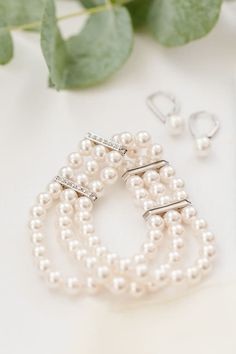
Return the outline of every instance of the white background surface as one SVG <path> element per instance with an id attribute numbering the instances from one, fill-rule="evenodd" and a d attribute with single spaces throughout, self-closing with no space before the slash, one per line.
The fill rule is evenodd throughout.
<path id="1" fill-rule="evenodd" d="M 0 68 L 1 118 L 0 140 L 1 170 L 0 178 L 1 192 L 1 202 L 0 274 L 1 284 L 0 319 L 0 352 L 6 354 L 66 354 L 119 353 L 129 354 L 184 353 L 232 354 L 236 352 L 235 330 L 236 322 L 236 282 L 235 194 L 236 72 L 236 3 L 224 4 L 219 24 L 208 37 L 181 48 L 165 50 L 144 34 L 136 35 L 134 50 L 126 65 L 112 79 L 98 87 L 77 92 L 57 92 L 47 88 L 47 70 L 39 48 L 38 38 L 36 34 L 20 33 L 15 34 L 15 59 L 7 66 Z M 184 296 L 170 299 L 157 296 L 151 299 L 135 302 L 120 302 L 106 297 L 92 298 L 78 298 L 75 302 L 48 292 L 37 276 L 32 265 L 26 225 L 29 208 L 35 197 L 45 186 L 64 162 L 67 154 L 75 149 L 79 141 L 89 129 L 105 136 L 110 136 L 117 132 L 129 130 L 134 132 L 141 129 L 151 131 L 154 140 L 164 145 L 165 158 L 173 163 L 179 176 L 185 179 L 191 199 L 216 233 L 218 241 L 218 258 L 214 272 L 204 283 Z M 213 154 L 204 161 L 197 159 L 193 153 L 191 136 L 187 133 L 180 139 L 170 139 L 161 123 L 145 107 L 145 96 L 158 89 L 173 91 L 182 102 L 182 113 L 186 117 L 195 110 L 206 109 L 217 113 L 222 123 L 220 132 L 213 142 Z M 99 204 L 96 215 L 97 226 L 102 238 L 114 248 L 127 255 L 137 247 L 144 237 L 141 222 L 137 221 L 138 212 L 134 210 L 125 192 L 118 187 Z M 71 6 L 64 4 L 62 12 L 71 12 Z M 69 28 L 71 21 L 62 25 Z"/>

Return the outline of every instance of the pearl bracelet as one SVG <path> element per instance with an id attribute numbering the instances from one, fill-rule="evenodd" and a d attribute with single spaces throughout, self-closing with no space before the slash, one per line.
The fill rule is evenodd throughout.
<path id="1" fill-rule="evenodd" d="M 32 207 L 29 225 L 34 256 L 38 270 L 51 288 L 63 290 L 70 294 L 78 294 L 82 292 L 94 294 L 106 289 L 114 294 L 120 294 L 127 293 L 134 297 L 139 297 L 146 293 L 153 293 L 164 287 L 182 284 L 192 284 L 197 282 L 212 268 L 212 261 L 215 255 L 215 238 L 213 233 L 207 230 L 207 224 L 205 220 L 197 216 L 197 212 L 188 199 L 183 180 L 176 177 L 174 169 L 167 161 L 162 159 L 162 147 L 158 144 L 152 142 L 148 132 L 138 132 L 135 136 L 128 132 L 116 135 L 111 139 L 104 139 L 90 132 L 79 144 L 78 151 L 72 153 L 68 156 L 67 165 L 61 169 L 58 176 L 49 184 L 47 191 L 39 194 L 36 204 Z M 119 176 L 123 179 L 126 187 L 133 197 L 137 205 L 141 208 L 147 228 L 147 236 L 137 253 L 129 258 L 122 258 L 116 252 L 109 250 L 95 233 L 92 213 L 97 198 L 102 198 L 107 186 L 116 183 Z M 45 237 L 42 231 L 47 213 L 52 207 L 56 207 L 57 228 L 58 236 L 68 255 L 78 262 L 79 276 L 64 277 L 61 272 L 56 269 L 49 258 Z M 189 267 L 180 266 L 183 260 L 183 251 L 185 247 L 185 234 L 187 229 L 191 230 L 198 242 L 199 248 L 199 255 Z M 168 251 L 164 262 L 157 265 L 158 255 L 161 251 L 163 241 L 168 243 Z"/>

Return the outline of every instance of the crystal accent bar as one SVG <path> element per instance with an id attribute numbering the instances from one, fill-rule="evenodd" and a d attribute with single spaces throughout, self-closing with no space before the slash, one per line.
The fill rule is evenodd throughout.
<path id="1" fill-rule="evenodd" d="M 158 170 L 163 167 L 169 164 L 166 160 L 160 160 L 142 166 L 127 170 L 122 176 L 123 180 L 125 181 L 132 175 L 140 175 L 147 171 L 147 170 L 154 169 Z"/>
<path id="2" fill-rule="evenodd" d="M 88 139 L 93 142 L 104 146 L 108 148 L 119 152 L 120 154 L 125 155 L 127 151 L 127 149 L 124 145 L 117 143 L 111 139 L 107 139 L 99 136 L 93 133 L 89 132 L 88 132 L 86 136 L 86 139 Z"/>
<path id="3" fill-rule="evenodd" d="M 87 197 L 94 202 L 96 201 L 97 197 L 97 196 L 93 191 L 92 193 L 89 189 L 85 188 L 78 184 L 66 178 L 65 178 L 58 175 L 54 178 L 54 181 L 60 183 L 63 187 L 72 189 L 80 195 L 86 196 Z"/>
<path id="4" fill-rule="evenodd" d="M 146 211 L 143 215 L 143 216 L 146 221 L 148 217 L 152 215 L 162 215 L 171 210 L 179 210 L 190 205 L 192 205 L 191 202 L 186 199 L 185 199 L 172 203 L 162 206 L 150 209 Z"/>

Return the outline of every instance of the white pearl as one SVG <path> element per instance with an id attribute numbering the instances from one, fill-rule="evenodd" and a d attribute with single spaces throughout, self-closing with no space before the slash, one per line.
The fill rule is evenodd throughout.
<path id="1" fill-rule="evenodd" d="M 133 191 L 133 190 L 142 188 L 144 185 L 143 179 L 141 177 L 134 175 L 135 176 L 131 176 L 127 179 L 126 184 L 127 188 L 131 191 Z"/>
<path id="2" fill-rule="evenodd" d="M 129 292 L 132 297 L 139 298 L 145 294 L 145 290 L 144 285 L 134 282 L 131 282 L 130 284 L 130 288 Z"/>
<path id="3" fill-rule="evenodd" d="M 97 277 L 99 281 L 103 283 L 108 281 L 111 275 L 111 271 L 110 271 L 109 267 L 105 266 L 101 266 L 97 268 Z"/>
<path id="4" fill-rule="evenodd" d="M 92 247 L 96 247 L 100 245 L 101 243 L 101 241 L 99 237 L 97 236 L 90 236 L 88 239 L 88 244 L 90 248 Z"/>
<path id="5" fill-rule="evenodd" d="M 73 208 L 71 204 L 69 203 L 59 203 L 58 208 L 57 206 L 57 210 L 59 214 L 60 215 L 64 216 L 68 216 L 72 215 L 73 211 Z"/>
<path id="6" fill-rule="evenodd" d="M 68 189 L 63 190 L 60 196 L 61 201 L 63 202 L 74 203 L 78 198 L 77 193 L 73 190 L 68 188 Z"/>
<path id="7" fill-rule="evenodd" d="M 36 205 L 34 206 L 33 206 L 31 210 L 31 214 L 34 218 L 38 218 L 42 219 L 46 216 L 46 212 L 44 208 L 40 205 Z"/>
<path id="8" fill-rule="evenodd" d="M 44 240 L 44 235 L 40 232 L 34 232 L 33 234 L 32 232 L 31 239 L 32 244 L 38 246 L 36 245 L 41 245 Z"/>
<path id="9" fill-rule="evenodd" d="M 71 227 L 72 225 L 72 219 L 70 217 L 66 216 L 61 216 L 60 218 L 59 216 L 58 223 L 59 227 L 63 229 L 66 229 Z"/>
<path id="10" fill-rule="evenodd" d="M 38 203 L 42 206 L 46 208 L 49 208 L 51 206 L 52 202 L 52 198 L 50 194 L 48 193 L 40 193 L 38 197 Z"/>
<path id="11" fill-rule="evenodd" d="M 92 150 L 93 144 L 90 140 L 86 139 L 82 140 L 79 144 L 79 151 L 81 155 L 86 156 L 90 155 Z"/>
<path id="12" fill-rule="evenodd" d="M 197 267 L 189 267 L 186 272 L 186 276 L 188 281 L 190 284 L 194 284 L 198 282 L 199 281 L 201 277 L 201 273 L 199 268 Z"/>
<path id="13" fill-rule="evenodd" d="M 134 141 L 133 139 L 133 135 L 131 133 L 127 132 L 123 132 L 122 134 L 121 132 L 119 139 L 121 144 L 127 147 L 130 147 L 128 146 L 132 145 L 133 141 Z"/>
<path id="14" fill-rule="evenodd" d="M 48 272 L 51 266 L 51 263 L 49 259 L 42 258 L 44 259 L 39 259 L 38 266 L 39 271 L 43 273 L 44 273 Z"/>
<path id="15" fill-rule="evenodd" d="M 202 240 L 205 244 L 209 244 L 214 243 L 215 239 L 215 238 L 214 234 L 210 231 L 204 231 L 201 236 Z"/>
<path id="16" fill-rule="evenodd" d="M 160 170 L 160 174 L 161 180 L 164 182 L 168 182 L 166 183 L 170 182 L 171 178 L 175 175 L 175 171 L 173 167 L 169 165 L 167 165 L 163 167 Z"/>
<path id="17" fill-rule="evenodd" d="M 60 272 L 56 271 L 52 271 L 48 273 L 48 283 L 51 289 L 52 288 L 57 288 L 61 285 L 62 281 L 62 278 Z"/>
<path id="18" fill-rule="evenodd" d="M 168 257 L 168 259 L 169 263 L 174 264 L 179 262 L 181 258 L 179 252 L 177 251 L 171 251 L 173 252 L 169 252 Z"/>
<path id="19" fill-rule="evenodd" d="M 91 176 L 95 175 L 98 171 L 99 167 L 97 161 L 93 160 L 88 160 L 85 164 L 85 172 L 90 176 Z"/>
<path id="20" fill-rule="evenodd" d="M 151 241 L 147 241 L 149 242 L 144 242 L 143 246 L 142 247 L 144 255 L 148 257 L 146 258 L 152 259 L 154 255 L 155 255 L 157 250 L 157 246 L 156 243 L 155 243 Z"/>
<path id="21" fill-rule="evenodd" d="M 87 197 L 81 197 L 77 199 L 75 203 L 75 209 L 78 211 L 87 211 L 91 212 L 93 208 L 93 204 L 91 200 Z"/>
<path id="22" fill-rule="evenodd" d="M 214 257 L 216 253 L 216 249 L 214 245 L 210 244 L 209 245 L 205 245 L 203 248 L 203 254 L 206 258 L 210 259 L 214 258 Z"/>
<path id="23" fill-rule="evenodd" d="M 148 199 L 146 200 L 144 200 L 143 203 L 143 209 L 146 211 L 152 209 L 156 207 L 156 202 L 154 200 Z"/>
<path id="24" fill-rule="evenodd" d="M 184 181 L 180 178 L 172 178 L 170 181 L 169 185 L 170 189 L 175 190 L 173 191 L 178 191 L 182 189 L 182 187 L 183 189 L 185 184 Z"/>
<path id="25" fill-rule="evenodd" d="M 104 168 L 103 168 L 100 175 L 102 182 L 104 182 L 106 184 L 111 184 L 115 183 L 118 177 L 117 171 L 112 167 L 106 167 Z"/>
<path id="26" fill-rule="evenodd" d="M 112 141 L 116 142 L 117 143 L 121 143 L 120 138 L 120 134 L 116 134 L 112 136 Z"/>
<path id="27" fill-rule="evenodd" d="M 88 237 L 92 235 L 95 231 L 93 224 L 89 223 L 87 224 L 83 224 L 81 227 L 81 234 L 84 236 Z"/>
<path id="28" fill-rule="evenodd" d="M 211 263 L 209 259 L 205 257 L 203 258 L 201 258 L 197 260 L 197 265 L 201 271 L 205 274 L 209 272 L 211 269 Z"/>
<path id="29" fill-rule="evenodd" d="M 199 231 L 204 231 L 207 227 L 207 223 L 203 218 L 200 218 L 193 220 L 192 225 L 193 229 L 198 232 Z"/>
<path id="30" fill-rule="evenodd" d="M 86 211 L 82 211 L 80 212 L 76 212 L 75 216 L 74 217 L 75 221 L 77 224 L 84 223 L 90 223 L 92 220 L 92 216 L 90 212 Z"/>
<path id="31" fill-rule="evenodd" d="M 35 231 L 33 232 L 37 231 L 36 232 L 40 230 L 41 229 L 43 225 L 41 219 L 32 219 L 31 221 L 30 219 L 29 226 L 30 230 Z"/>
<path id="32" fill-rule="evenodd" d="M 101 162 L 105 160 L 106 154 L 107 153 L 106 148 L 102 145 L 95 145 L 94 149 L 93 147 L 92 156 L 93 158 L 98 161 Z"/>
<path id="33" fill-rule="evenodd" d="M 185 276 L 184 278 L 184 274 L 182 270 L 180 269 L 176 269 L 171 272 L 171 279 L 174 285 L 178 285 L 183 283 Z"/>
<path id="34" fill-rule="evenodd" d="M 140 167 L 140 166 L 144 166 L 144 165 L 148 164 L 149 161 L 147 156 L 140 156 L 136 158 L 135 162 L 135 166 Z"/>
<path id="35" fill-rule="evenodd" d="M 183 235 L 184 233 L 184 227 L 180 224 L 175 224 L 171 226 L 168 229 L 169 234 L 173 237 L 179 237 Z"/>
<path id="36" fill-rule="evenodd" d="M 89 294 L 96 294 L 100 289 L 99 285 L 96 280 L 92 277 L 87 277 L 85 282 L 86 290 L 87 290 Z"/>
<path id="37" fill-rule="evenodd" d="M 159 230 L 163 230 L 165 225 L 164 222 L 163 218 L 159 215 L 151 215 L 148 219 L 147 221 L 148 227 L 153 228 L 158 228 Z"/>
<path id="38" fill-rule="evenodd" d="M 163 240 L 163 233 L 159 230 L 161 229 L 153 229 L 148 232 L 148 236 L 149 240 L 153 242 L 157 245 Z"/>
<path id="39" fill-rule="evenodd" d="M 104 246 L 98 246 L 100 247 L 96 247 L 95 253 L 97 257 L 101 257 L 105 256 L 108 252 L 107 248 Z"/>
<path id="40" fill-rule="evenodd" d="M 84 260 L 84 264 L 87 269 L 90 270 L 94 269 L 97 263 L 97 261 L 96 257 L 90 256 L 88 258 L 87 256 Z"/>
<path id="41" fill-rule="evenodd" d="M 81 289 L 81 285 L 77 277 L 68 277 L 66 280 L 65 285 L 65 289 L 67 293 L 73 295 L 77 295 Z"/>
<path id="42" fill-rule="evenodd" d="M 187 206 L 189 207 L 185 207 L 181 212 L 182 218 L 184 223 L 185 222 L 186 224 L 190 224 L 195 218 L 197 214 L 197 213 L 196 209 L 192 206 Z"/>
<path id="43" fill-rule="evenodd" d="M 165 185 L 161 183 L 156 183 L 152 185 L 151 185 L 149 189 L 150 194 L 154 197 L 157 198 L 158 198 L 164 194 L 166 190 L 166 189 Z"/>
<path id="44" fill-rule="evenodd" d="M 134 255 L 133 260 L 134 264 L 141 264 L 145 262 L 146 262 L 146 258 L 144 254 L 141 253 L 139 254 Z"/>
<path id="45" fill-rule="evenodd" d="M 151 146 L 148 152 L 152 161 L 156 161 L 159 160 L 162 154 L 163 148 L 162 150 L 162 146 L 156 143 L 152 145 Z"/>
<path id="46" fill-rule="evenodd" d="M 43 245 L 39 245 L 35 247 L 34 246 L 33 253 L 33 254 L 35 258 L 41 258 L 45 256 L 46 250 L 44 246 Z"/>
<path id="47" fill-rule="evenodd" d="M 158 283 L 159 287 L 160 285 L 161 287 L 166 285 L 169 281 L 168 269 L 167 271 L 166 269 L 159 267 L 161 268 L 156 269 L 154 273 L 155 278 Z"/>
<path id="48" fill-rule="evenodd" d="M 94 192 L 97 196 L 98 198 L 102 196 L 104 191 L 104 187 L 103 183 L 99 180 L 96 180 L 92 181 L 89 185 L 89 189 Z"/>
<path id="49" fill-rule="evenodd" d="M 108 265 L 113 266 L 119 261 L 119 258 L 117 254 L 115 253 L 108 253 L 105 258 Z"/>
<path id="50" fill-rule="evenodd" d="M 180 201 L 188 198 L 188 194 L 185 192 L 187 191 L 181 190 L 177 191 L 173 196 L 173 201 Z"/>
<path id="51" fill-rule="evenodd" d="M 89 179 L 87 175 L 85 173 L 81 173 L 77 175 L 76 178 L 76 182 L 83 187 L 88 187 L 89 183 Z"/>
<path id="52" fill-rule="evenodd" d="M 137 133 L 135 139 L 136 137 L 136 141 L 138 146 L 143 148 L 149 146 L 151 141 L 151 137 L 149 133 L 145 131 L 141 131 Z"/>
<path id="53" fill-rule="evenodd" d="M 73 169 L 71 167 L 67 166 L 66 166 L 62 168 L 61 167 L 60 174 L 61 176 L 68 179 L 73 179 L 74 173 L 73 174 Z"/>
<path id="54" fill-rule="evenodd" d="M 166 126 L 168 130 L 169 133 L 174 136 L 179 135 L 183 132 L 185 124 L 184 125 L 184 120 L 181 116 L 177 115 L 171 115 L 167 117 L 166 122 Z"/>
<path id="55" fill-rule="evenodd" d="M 147 264 L 139 264 L 141 265 L 137 265 L 135 269 L 135 273 L 138 278 L 141 279 L 146 278 L 148 276 L 149 272 L 149 270 Z"/>
<path id="56" fill-rule="evenodd" d="M 51 195 L 53 199 L 57 199 L 59 197 L 62 190 L 62 185 L 57 182 L 53 182 L 49 184 L 48 189 L 48 190 Z"/>
<path id="57" fill-rule="evenodd" d="M 82 248 L 78 248 L 80 249 L 76 250 L 75 255 L 76 259 L 80 262 L 84 260 L 85 260 L 85 257 L 86 259 L 88 253 L 86 249 Z"/>
<path id="58" fill-rule="evenodd" d="M 80 245 L 79 241 L 76 239 L 70 239 L 72 240 L 68 240 L 67 243 L 68 251 L 73 253 L 77 251 Z"/>
<path id="59" fill-rule="evenodd" d="M 167 212 L 164 216 L 164 220 L 167 226 L 174 225 L 172 224 L 180 223 L 181 221 L 181 214 L 175 210 L 171 210 Z"/>
<path id="60" fill-rule="evenodd" d="M 70 167 L 76 169 L 80 168 L 81 167 L 83 163 L 83 159 L 79 153 L 78 152 L 74 152 L 70 154 L 68 158 L 68 162 Z"/>
<path id="61" fill-rule="evenodd" d="M 204 137 L 197 138 L 195 141 L 195 148 L 197 152 L 198 156 L 203 157 L 207 156 L 211 147 L 211 140 L 206 136 L 202 136 Z"/>
<path id="62" fill-rule="evenodd" d="M 139 149 L 136 145 L 132 144 L 134 145 L 130 145 L 126 154 L 129 157 L 133 159 L 133 158 L 137 158 L 139 155 Z"/>
<path id="63" fill-rule="evenodd" d="M 140 189 L 135 189 L 134 194 L 135 199 L 138 203 L 142 204 L 144 201 L 148 196 L 148 192 L 147 190 L 143 188 L 138 188 Z"/>
<path id="64" fill-rule="evenodd" d="M 161 195 L 163 196 L 160 196 L 159 200 L 159 204 L 162 206 L 167 205 L 171 203 L 171 199 L 170 196 L 166 195 Z"/>
<path id="65" fill-rule="evenodd" d="M 123 161 L 121 154 L 119 152 L 115 151 L 112 151 L 108 153 L 106 158 L 109 165 L 110 166 L 117 168 L 122 165 L 122 159 Z"/>
<path id="66" fill-rule="evenodd" d="M 184 248 L 184 241 L 181 237 L 177 237 L 172 240 L 172 244 L 173 250 L 178 251 Z"/>
<path id="67" fill-rule="evenodd" d="M 154 170 L 148 170 L 150 171 L 146 171 L 143 176 L 144 184 L 148 187 L 155 183 L 159 182 L 160 180 L 160 176 L 158 172 Z"/>
<path id="68" fill-rule="evenodd" d="M 62 231 L 61 229 L 60 236 L 61 241 L 66 242 L 69 240 L 73 239 L 74 238 L 74 234 L 72 230 L 70 229 L 63 229 Z"/>
<path id="69" fill-rule="evenodd" d="M 126 272 L 130 271 L 132 264 L 131 259 L 127 258 L 122 258 L 124 259 L 120 259 L 118 263 L 118 271 L 124 273 L 128 273 Z"/>
<path id="70" fill-rule="evenodd" d="M 125 292 L 126 288 L 126 280 L 125 278 L 120 276 L 117 276 L 112 279 L 111 287 L 111 291 L 115 294 L 121 294 Z"/>

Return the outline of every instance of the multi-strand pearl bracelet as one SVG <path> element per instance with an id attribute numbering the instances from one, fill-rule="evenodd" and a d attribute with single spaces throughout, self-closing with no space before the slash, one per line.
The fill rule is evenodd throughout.
<path id="1" fill-rule="evenodd" d="M 104 139 L 90 133 L 79 144 L 78 151 L 71 153 L 68 157 L 67 164 L 49 185 L 46 192 L 38 194 L 36 205 L 32 207 L 29 225 L 34 256 L 38 270 L 51 288 L 60 289 L 72 294 L 84 292 L 93 293 L 106 289 L 115 294 L 129 293 L 131 296 L 138 297 L 148 292 L 154 292 L 166 286 L 171 286 L 184 283 L 191 284 L 200 280 L 211 268 L 215 252 L 214 236 L 212 232 L 207 230 L 207 224 L 205 220 L 198 217 L 195 209 L 187 199 L 183 180 L 176 177 L 173 167 L 166 161 L 162 159 L 162 147 L 158 144 L 152 143 L 150 135 L 146 132 L 138 132 L 135 136 L 128 132 L 116 135 L 110 140 Z M 137 253 L 129 258 L 123 258 L 103 245 L 101 239 L 95 234 L 95 230 L 92 220 L 92 212 L 96 198 L 101 198 L 107 186 L 115 183 L 120 175 L 137 203 L 143 210 L 143 216 L 148 228 L 146 239 Z M 56 270 L 48 255 L 45 238 L 42 232 L 44 220 L 51 207 L 56 207 L 57 213 L 57 224 L 60 240 L 68 252 L 78 263 L 79 276 L 64 277 L 60 271 Z M 185 239 L 186 227 L 196 236 L 199 246 L 199 255 L 192 265 L 184 268 L 180 266 L 185 245 Z M 163 239 L 169 244 L 166 261 L 161 264 L 156 265 Z"/>

